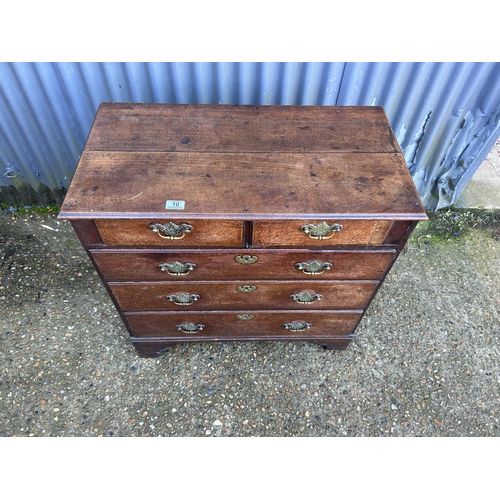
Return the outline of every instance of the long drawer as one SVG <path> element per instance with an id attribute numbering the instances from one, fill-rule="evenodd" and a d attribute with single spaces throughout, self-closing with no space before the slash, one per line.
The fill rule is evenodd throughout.
<path id="1" fill-rule="evenodd" d="M 125 311 L 213 310 L 250 309 L 322 309 L 364 309 L 379 282 L 373 281 L 323 281 L 312 284 L 301 281 L 291 281 L 269 282 L 259 281 L 237 282 L 215 282 L 143 283 L 110 283 L 109 285 L 121 309 Z"/>
<path id="2" fill-rule="evenodd" d="M 95 249 L 90 252 L 105 280 L 110 281 L 159 281 L 172 280 L 185 281 L 266 279 L 267 280 L 377 280 L 382 278 L 395 253 L 394 249 L 352 250 L 303 250 L 299 251 L 287 250 L 250 249 L 244 252 L 239 252 L 235 249 L 225 250 L 214 250 L 208 253 L 201 250 L 169 251 L 145 250 Z"/>
<path id="3" fill-rule="evenodd" d="M 255 311 L 241 310 L 243 311 L 222 312 L 218 311 L 208 312 L 135 312 L 125 313 L 125 317 L 137 338 L 167 338 L 172 340 L 191 341 L 201 338 L 231 338 L 250 337 L 260 339 L 285 337 L 289 338 L 327 338 L 350 335 L 361 318 L 362 310 L 329 312 L 321 311 Z"/>

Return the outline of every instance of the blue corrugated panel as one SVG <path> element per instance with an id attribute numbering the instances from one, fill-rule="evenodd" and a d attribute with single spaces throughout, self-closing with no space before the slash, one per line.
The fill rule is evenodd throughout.
<path id="1" fill-rule="evenodd" d="M 0 63 L 0 174 L 0 202 L 48 202 L 60 200 L 71 179 L 99 103 L 105 101 L 140 102 L 311 105 L 375 105 L 384 107 L 395 131 L 415 182 L 427 208 L 432 209 L 449 206 L 455 201 L 500 134 L 500 63 L 303 63 L 299 62 L 279 63 L 112 63 Z"/>

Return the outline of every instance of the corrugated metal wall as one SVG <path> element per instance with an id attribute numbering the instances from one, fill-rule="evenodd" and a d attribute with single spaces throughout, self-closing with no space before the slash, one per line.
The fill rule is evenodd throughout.
<path id="1" fill-rule="evenodd" d="M 113 63 L 0 63 L 0 203 L 59 203 L 71 179 L 99 103 L 105 101 L 139 102 L 324 105 L 376 105 L 384 107 L 398 138 L 416 185 L 428 210 L 452 205 L 500 135 L 500 63 L 164 63 Z"/>

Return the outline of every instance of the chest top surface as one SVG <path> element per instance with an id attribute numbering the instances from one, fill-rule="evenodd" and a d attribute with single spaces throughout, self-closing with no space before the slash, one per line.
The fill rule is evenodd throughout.
<path id="1" fill-rule="evenodd" d="M 318 217 L 365 218 L 426 219 L 425 212 L 402 154 L 383 109 L 379 107 L 285 106 L 152 104 L 102 103 L 99 109 L 59 215 L 62 219 L 178 217 L 229 219 L 295 219 L 314 214 Z"/>

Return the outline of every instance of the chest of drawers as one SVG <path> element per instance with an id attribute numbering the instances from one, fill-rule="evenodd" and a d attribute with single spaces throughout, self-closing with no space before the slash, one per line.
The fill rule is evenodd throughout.
<path id="1" fill-rule="evenodd" d="M 311 341 L 332 349 L 345 349 L 352 340 L 355 328 L 417 222 L 427 217 L 384 111 L 378 107 L 189 105 L 101 103 L 58 218 L 70 220 L 120 314 L 139 356 L 154 357 L 175 343 L 229 341 Z"/>

